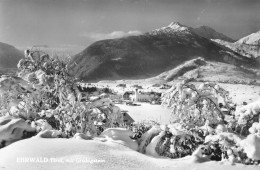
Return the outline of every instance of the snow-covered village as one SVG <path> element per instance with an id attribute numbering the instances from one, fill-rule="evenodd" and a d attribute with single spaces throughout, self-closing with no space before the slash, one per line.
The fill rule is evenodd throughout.
<path id="1" fill-rule="evenodd" d="M 246 169 L 255 170 L 260 169 L 260 3 L 256 0 L 125 0 L 0 0 L 0 170 L 40 170 L 127 169 L 137 169 L 158 170 L 162 169 L 185 170 L 215 170 L 219 169 L 238 170 Z"/>

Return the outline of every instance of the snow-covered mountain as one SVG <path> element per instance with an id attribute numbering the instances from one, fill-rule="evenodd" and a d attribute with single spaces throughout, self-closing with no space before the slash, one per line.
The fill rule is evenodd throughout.
<path id="1" fill-rule="evenodd" d="M 255 62 L 249 58 L 244 57 L 234 52 L 230 49 L 219 45 L 209 39 L 210 37 L 204 37 L 195 32 L 193 28 L 181 24 L 177 22 L 174 22 L 169 25 L 138 36 L 132 36 L 114 39 L 101 40 L 94 43 L 78 54 L 73 57 L 71 61 L 71 69 L 75 74 L 75 76 L 81 79 L 91 81 L 109 80 L 130 79 L 142 79 L 156 76 L 168 70 L 174 69 L 185 62 L 201 56 L 206 60 L 228 63 L 234 65 L 247 65 L 250 67 L 258 67 Z M 205 36 L 209 34 L 198 31 L 199 29 L 196 30 Z"/>
<path id="2" fill-rule="evenodd" d="M 250 58 L 257 59 L 259 62 L 260 60 L 260 31 L 256 32 L 242 38 L 239 40 L 233 43 L 222 40 L 216 39 L 211 41 L 217 42 L 216 43 L 218 44 L 226 47 L 243 56 Z"/>
<path id="3" fill-rule="evenodd" d="M 258 45 L 259 47 L 260 43 L 260 31 L 259 31 L 255 33 L 253 33 L 251 34 L 238 40 L 237 43 L 244 44 L 254 45 Z"/>
<path id="4" fill-rule="evenodd" d="M 168 25 L 168 26 L 153 30 L 154 31 L 152 31 L 148 33 L 153 35 L 166 34 L 171 34 L 180 32 L 184 32 L 188 34 L 196 34 L 202 37 L 209 39 L 218 39 L 223 40 L 229 42 L 233 42 L 235 41 L 231 38 L 223 34 L 216 31 L 210 27 L 206 26 L 202 26 L 195 28 L 189 27 L 179 23 L 180 22 L 173 22 Z"/>
<path id="5" fill-rule="evenodd" d="M 243 44 L 237 42 L 233 43 L 232 43 L 225 41 L 217 39 L 213 40 L 211 40 L 219 44 L 220 45 L 224 46 L 243 56 L 250 58 L 260 58 L 260 46 L 258 45 L 245 44 L 241 43 Z"/>
<path id="6" fill-rule="evenodd" d="M 152 35 L 167 34 L 177 33 L 180 32 L 191 33 L 191 27 L 188 27 L 179 23 L 180 22 L 171 22 L 169 25 L 158 29 L 156 29 L 148 33 L 148 34 Z"/>

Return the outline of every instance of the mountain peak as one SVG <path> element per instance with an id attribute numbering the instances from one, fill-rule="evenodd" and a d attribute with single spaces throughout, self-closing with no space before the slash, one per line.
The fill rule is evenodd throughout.
<path id="1" fill-rule="evenodd" d="M 216 31 L 212 28 L 208 26 L 200 26 L 195 28 L 184 25 L 178 22 L 171 22 L 169 25 L 158 29 L 156 29 L 148 33 L 149 34 L 156 35 L 165 34 L 171 36 L 169 35 L 174 35 L 177 33 L 185 34 L 188 35 L 193 34 L 209 39 L 209 40 L 214 39 L 218 39 L 230 42 L 234 42 L 235 41 L 231 38 L 223 34 Z"/>
<path id="2" fill-rule="evenodd" d="M 162 27 L 165 28 L 170 28 L 175 30 L 184 31 L 182 30 L 186 30 L 189 28 L 187 26 L 180 24 L 182 23 L 176 22 L 172 22 L 166 27 Z"/>
<path id="3" fill-rule="evenodd" d="M 175 27 L 176 26 L 183 27 L 185 25 L 183 25 L 178 22 L 172 22 L 167 26 L 170 27 Z"/>
<path id="4" fill-rule="evenodd" d="M 161 33 L 165 33 L 170 34 L 178 32 L 185 32 L 189 31 L 187 32 L 191 31 L 188 29 L 190 28 L 186 26 L 181 24 L 182 23 L 176 22 L 171 22 L 169 25 L 155 30 L 151 32 L 150 33 L 150 34 L 154 34 L 156 35 Z"/>

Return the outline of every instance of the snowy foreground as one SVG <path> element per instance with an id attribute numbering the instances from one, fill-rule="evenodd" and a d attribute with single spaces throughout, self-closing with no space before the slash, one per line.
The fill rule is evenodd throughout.
<path id="1" fill-rule="evenodd" d="M 260 167 L 252 165 L 248 166 L 241 164 L 233 164 L 226 162 L 218 162 L 206 160 L 197 156 L 189 156 L 179 159 L 156 158 L 137 152 L 138 144 L 129 138 L 130 135 L 133 135 L 131 131 L 120 129 L 110 129 L 100 137 L 90 140 L 86 140 L 79 138 L 75 139 L 50 139 L 42 138 L 37 136 L 32 138 L 19 141 L 12 144 L 0 150 L 0 169 L 10 170 L 27 169 L 25 170 L 46 169 L 50 170 L 53 169 L 60 169 L 65 170 L 78 169 L 76 170 L 85 169 L 167 169 L 186 170 L 188 169 L 193 170 L 197 169 L 202 170 L 213 170 L 221 169 L 236 170 L 240 169 L 255 170 L 259 169 Z"/>

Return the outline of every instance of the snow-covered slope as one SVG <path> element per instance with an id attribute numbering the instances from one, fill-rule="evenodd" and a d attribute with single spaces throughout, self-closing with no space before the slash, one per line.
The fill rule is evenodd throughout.
<path id="1" fill-rule="evenodd" d="M 62 139 L 54 139 L 33 138 L 27 139 L 12 144 L 0 150 L 0 169 L 12 170 L 16 169 L 23 170 L 33 170 L 38 169 L 55 170 L 59 169 L 66 170 L 76 169 L 78 170 L 93 169 L 97 170 L 98 169 L 146 169 L 152 170 L 167 169 L 186 170 L 190 169 L 211 170 L 225 169 L 234 170 L 242 170 L 246 167 L 247 170 L 255 170 L 259 169 L 259 166 L 247 166 L 240 164 L 231 165 L 231 163 L 208 161 L 201 164 L 201 158 L 196 155 L 186 157 L 179 159 L 156 158 L 142 154 L 127 147 L 121 144 L 118 140 L 102 142 L 102 140 L 97 138 L 93 140 Z"/>
<path id="2" fill-rule="evenodd" d="M 180 79 L 180 80 L 185 79 L 192 79 L 200 81 L 213 81 L 222 82 L 250 84 L 251 80 L 259 79 L 259 75 L 258 75 L 260 72 L 255 70 L 250 70 L 243 67 L 240 67 L 225 63 L 203 60 L 205 59 L 198 57 L 200 58 L 193 59 L 185 62 L 177 67 L 174 68 L 168 71 L 166 71 L 152 78 L 146 79 L 148 81 L 157 81 L 162 82 L 166 81 L 167 82 Z"/>
<path id="3" fill-rule="evenodd" d="M 238 40 L 237 43 L 244 44 L 256 45 L 260 45 L 260 31 L 259 31 L 255 33 L 253 33 L 251 34 Z"/>
<path id="4" fill-rule="evenodd" d="M 259 62 L 260 60 L 260 31 L 256 32 L 242 38 L 235 42 L 234 43 L 228 42 L 222 39 L 213 39 L 211 40 L 222 46 L 224 46 L 243 56 L 250 58 L 256 58 Z"/>
<path id="5" fill-rule="evenodd" d="M 161 78 L 167 81 L 171 81 L 180 77 L 189 72 L 195 72 L 193 73 L 197 75 L 193 77 L 196 78 L 198 77 L 198 66 L 199 67 L 207 64 L 205 60 L 202 58 L 198 58 L 194 59 L 187 61 L 186 62 L 171 70 L 164 72 L 157 76 L 157 78 Z M 197 74 L 195 73 L 196 71 L 197 73 Z"/>
<path id="6" fill-rule="evenodd" d="M 226 47 L 243 56 L 250 58 L 260 58 L 260 45 L 254 45 L 245 43 L 241 43 L 239 42 L 240 40 L 234 43 L 229 42 L 222 40 L 216 39 L 212 39 L 212 41 L 216 42 L 218 44 Z"/>

